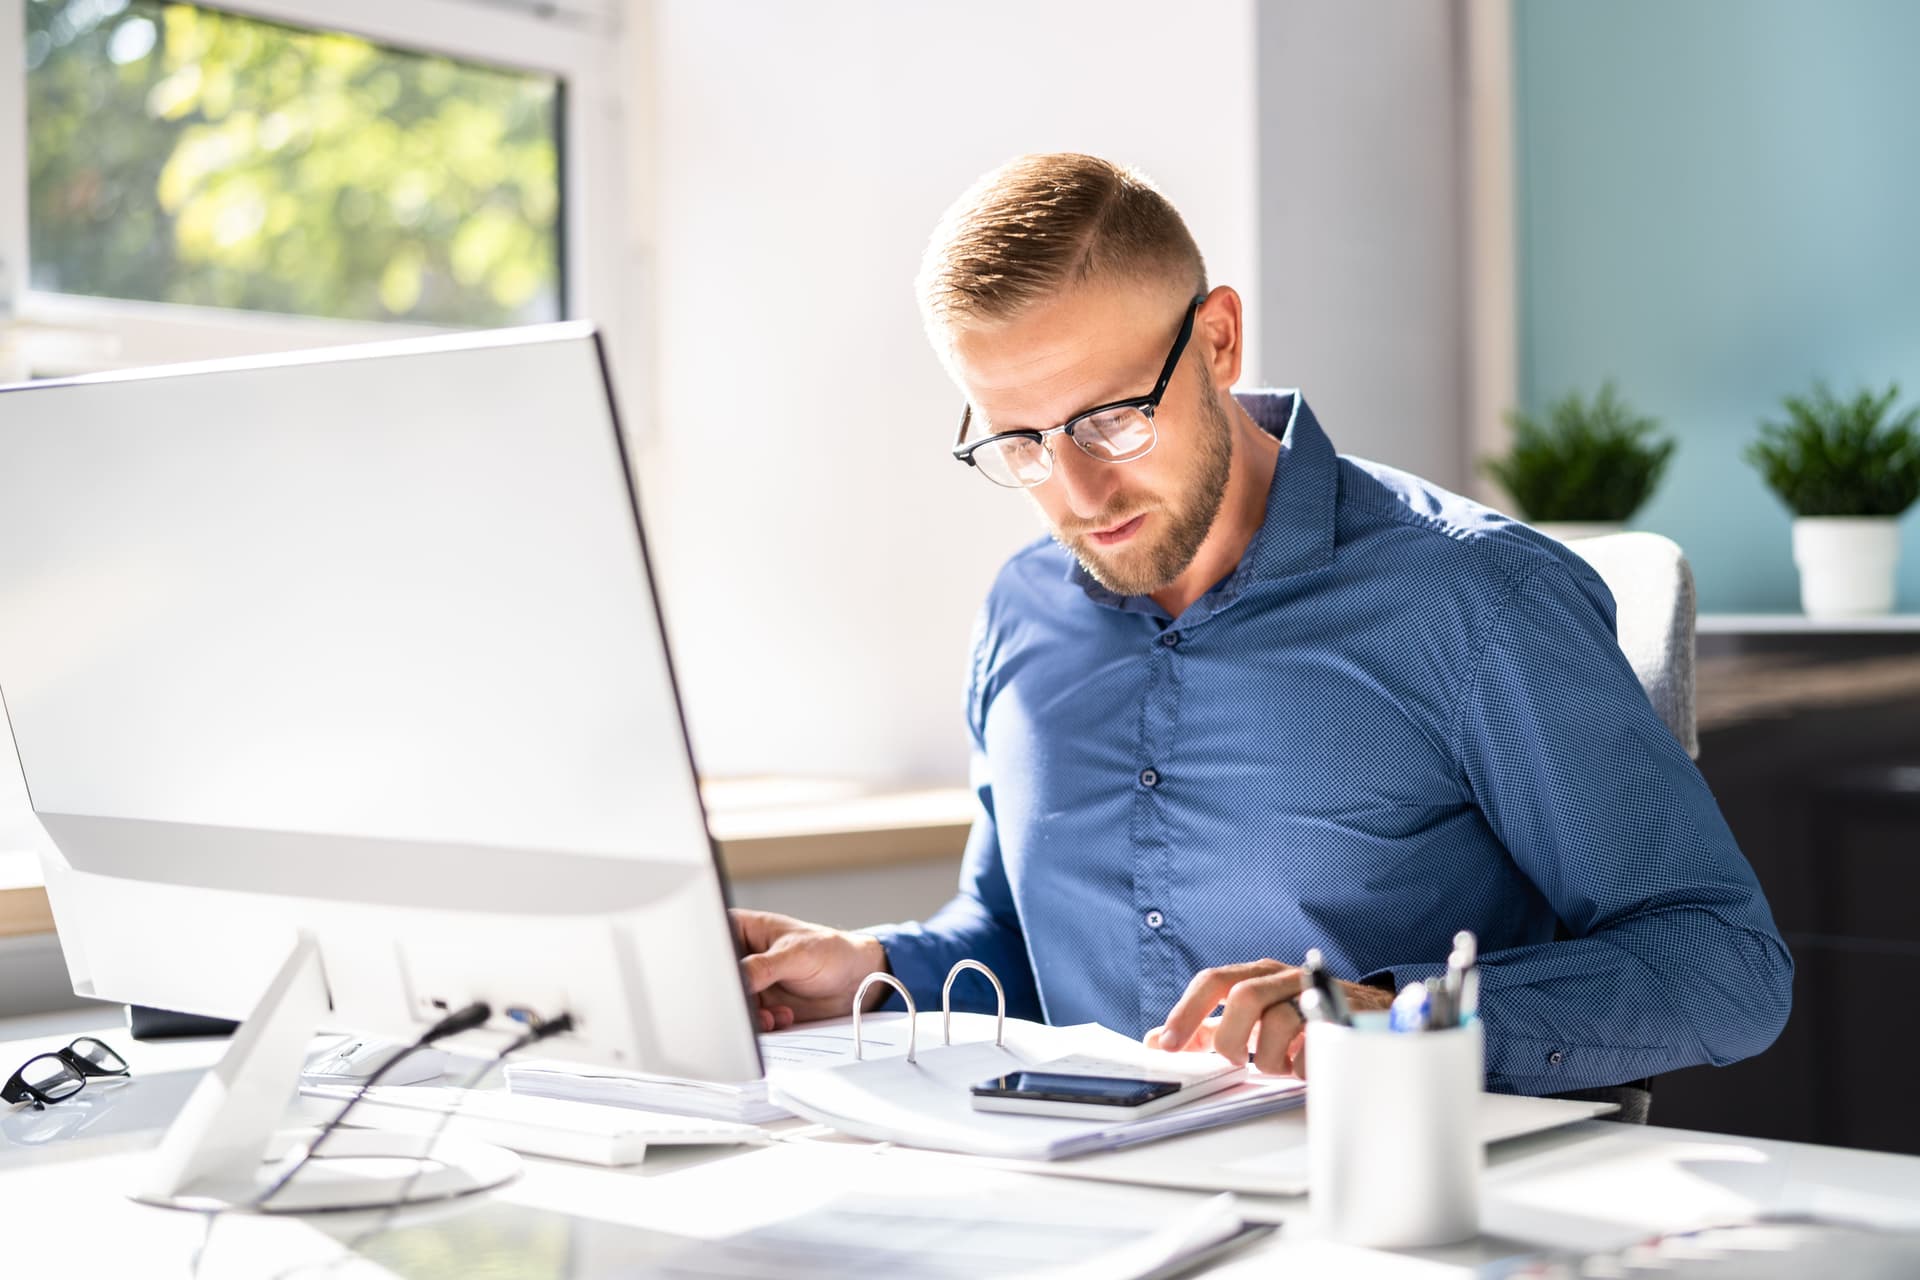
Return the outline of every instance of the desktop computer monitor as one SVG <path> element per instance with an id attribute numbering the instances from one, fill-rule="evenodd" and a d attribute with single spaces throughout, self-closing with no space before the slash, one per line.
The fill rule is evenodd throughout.
<path id="1" fill-rule="evenodd" d="M 483 1052 L 523 1029 L 519 1018 L 570 1014 L 574 1029 L 547 1047 L 565 1058 L 711 1080 L 755 1079 L 762 1070 L 675 686 L 628 455 L 597 334 L 576 323 L 148 370 L 9 387 L 0 394 L 0 690 L 34 811 L 49 839 L 48 892 L 77 992 L 100 998 L 245 1020 L 216 1099 L 200 1102 L 198 1152 L 181 1136 L 160 1194 L 242 1195 L 254 1177 L 230 1149 L 264 1141 L 262 1115 L 283 1109 L 314 1022 L 410 1041 L 451 1009 L 484 1000 L 494 1017 L 466 1040 Z"/>

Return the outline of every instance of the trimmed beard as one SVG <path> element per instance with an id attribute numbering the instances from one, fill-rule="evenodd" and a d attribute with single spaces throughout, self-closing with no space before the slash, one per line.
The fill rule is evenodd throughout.
<path id="1" fill-rule="evenodd" d="M 1201 382 L 1197 466 L 1191 483 L 1173 504 L 1159 509 L 1166 525 L 1152 546 L 1120 548 L 1119 563 L 1103 560 L 1086 535 L 1062 536 L 1056 529 L 1054 537 L 1102 587 L 1122 596 L 1146 596 L 1170 586 L 1191 564 L 1214 523 L 1223 501 L 1232 461 L 1232 426 L 1206 381 Z M 1093 528 L 1108 528 L 1140 512 L 1127 510 L 1124 495 L 1118 505 L 1094 519 Z"/>

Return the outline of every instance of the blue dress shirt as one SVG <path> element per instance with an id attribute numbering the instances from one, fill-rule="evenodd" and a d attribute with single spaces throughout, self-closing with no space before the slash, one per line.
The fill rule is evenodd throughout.
<path id="1" fill-rule="evenodd" d="M 1023 548 L 1002 569 L 976 627 L 967 705 L 980 814 L 969 838 L 958 895 L 927 922 L 878 928 L 892 969 L 928 1008 L 955 959 L 982 959 L 1005 981 L 1011 1013 L 1061 1024 L 1095 1021 L 1137 1036 L 1160 1023 L 1200 968 L 1267 957 L 1294 963 L 1318 945 L 1338 978 L 1416 980 L 1441 972 L 1456 929 L 1479 935 L 1489 1087 L 1535 1095 L 1624 1082 L 1684 1066 L 1735 1061 L 1770 1045 L 1788 1015 L 1792 964 L 1761 891 L 1700 774 L 1652 708 L 1616 643 L 1612 595 L 1580 557 L 1517 522 L 1405 473 L 1337 454 L 1296 392 L 1241 395 L 1256 423 L 1283 441 L 1262 526 L 1235 570 L 1174 619 L 1150 600 L 1105 591 L 1050 539 Z M 990 1008 L 992 995 L 976 977 L 956 984 L 956 1004 Z"/>

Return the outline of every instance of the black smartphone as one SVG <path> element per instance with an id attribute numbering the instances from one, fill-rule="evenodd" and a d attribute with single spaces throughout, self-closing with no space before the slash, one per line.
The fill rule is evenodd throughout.
<path id="1" fill-rule="evenodd" d="M 1178 1082 L 1040 1072 L 1022 1070 L 984 1081 L 970 1087 L 975 1096 L 1047 1102 L 1059 1102 L 1128 1107 L 1139 1106 L 1177 1091 L 1181 1087 Z"/>

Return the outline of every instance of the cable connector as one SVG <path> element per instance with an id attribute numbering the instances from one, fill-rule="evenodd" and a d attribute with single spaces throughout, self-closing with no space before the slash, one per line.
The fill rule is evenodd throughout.
<path id="1" fill-rule="evenodd" d="M 450 1013 L 426 1031 L 417 1042 L 418 1046 L 429 1045 L 441 1039 L 482 1026 L 492 1018 L 492 1010 L 490 1005 L 482 1001 L 476 1001 Z"/>
<path id="2" fill-rule="evenodd" d="M 497 1061 L 542 1040 L 571 1031 L 575 1025 L 571 1013 L 564 1011 L 554 1017 L 543 1019 L 527 1010 L 514 1010 L 509 1013 L 518 1021 L 524 1021 L 529 1029 L 499 1053 Z"/>

